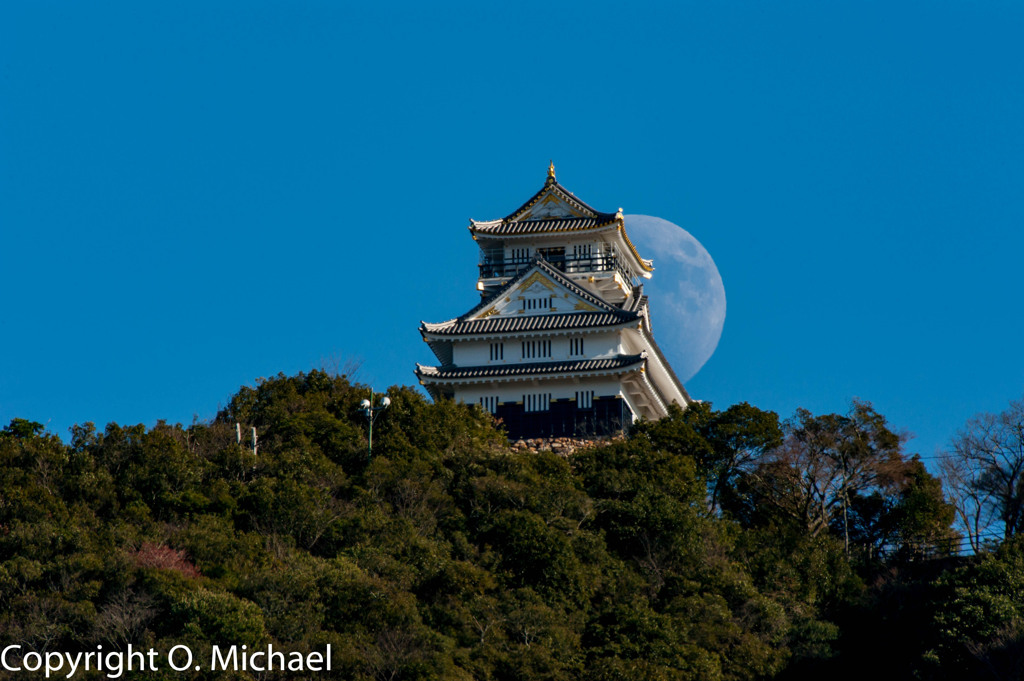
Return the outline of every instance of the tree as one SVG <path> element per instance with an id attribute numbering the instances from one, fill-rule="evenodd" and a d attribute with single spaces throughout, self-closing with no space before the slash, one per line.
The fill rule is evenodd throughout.
<path id="1" fill-rule="evenodd" d="M 735 476 L 744 470 L 748 470 L 767 453 L 782 443 L 782 433 L 777 414 L 770 411 L 763 411 L 744 402 L 729 407 L 723 412 L 716 412 L 704 434 L 710 445 L 714 457 L 701 463 L 710 471 L 709 491 L 711 508 L 717 510 L 722 497 L 731 485 Z"/>
<path id="2" fill-rule="evenodd" d="M 952 440 L 951 449 L 942 459 L 941 470 L 960 521 L 974 550 L 979 551 L 995 529 L 1001 524 L 1003 540 L 1009 539 L 1024 530 L 1024 399 L 1010 402 L 1009 408 L 998 414 L 985 413 L 974 416 Z"/>
<path id="3" fill-rule="evenodd" d="M 737 475 L 752 468 L 764 455 L 782 442 L 782 435 L 777 414 L 770 411 L 763 411 L 745 402 L 733 405 L 722 411 L 715 411 L 707 401 L 691 405 L 684 411 L 676 405 L 670 405 L 668 417 L 652 422 L 641 422 L 634 427 L 633 437 L 647 438 L 655 448 L 693 457 L 707 486 L 707 503 L 710 513 L 717 513 L 725 496 Z"/>
<path id="4" fill-rule="evenodd" d="M 803 525 L 815 537 L 837 522 L 842 529 L 844 545 L 849 554 L 852 502 L 855 496 L 870 494 L 872 490 L 897 484 L 903 471 L 902 438 L 888 428 L 885 418 L 868 403 L 854 400 L 847 415 L 831 414 L 816 416 L 800 408 L 793 419 L 785 424 L 783 443 L 767 454 L 758 468 L 751 476 L 759 498 L 784 516 Z"/>
<path id="5" fill-rule="evenodd" d="M 994 552 L 984 554 L 957 569 L 945 572 L 935 581 L 935 593 L 929 605 L 933 618 L 930 635 L 934 646 L 924 654 L 924 663 L 930 673 L 926 678 L 1021 679 L 1024 674 L 1024 604 L 1020 597 L 1024 587 L 1024 548 L 1021 538 L 1007 540 Z"/>
<path id="6" fill-rule="evenodd" d="M 884 486 L 865 494 L 851 495 L 849 522 L 849 534 L 851 542 L 861 547 L 869 560 L 889 561 L 893 559 L 912 560 L 922 556 L 949 555 L 958 543 L 959 536 L 951 527 L 954 520 L 954 508 L 944 498 L 941 481 L 926 470 L 919 457 L 915 456 L 905 462 L 897 484 Z"/>

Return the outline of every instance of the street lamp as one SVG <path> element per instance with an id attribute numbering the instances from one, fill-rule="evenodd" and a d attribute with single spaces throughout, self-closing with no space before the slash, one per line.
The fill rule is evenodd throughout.
<path id="1" fill-rule="evenodd" d="M 374 395 L 371 388 L 371 398 L 361 400 L 360 407 L 362 412 L 368 420 L 369 426 L 368 449 L 368 460 L 372 455 L 372 433 L 373 425 L 380 412 L 386 409 L 390 406 L 391 402 L 390 397 L 383 395 L 377 406 L 373 406 L 371 401 Z"/>

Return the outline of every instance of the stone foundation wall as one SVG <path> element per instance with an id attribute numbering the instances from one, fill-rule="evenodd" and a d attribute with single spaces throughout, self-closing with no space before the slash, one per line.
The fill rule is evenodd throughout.
<path id="1" fill-rule="evenodd" d="M 569 437 L 534 438 L 514 440 L 510 442 L 510 447 L 515 451 L 526 451 L 534 453 L 539 451 L 548 450 L 565 457 L 569 457 L 577 451 L 586 448 L 606 444 L 615 440 L 624 439 L 622 434 L 611 436 L 594 436 L 585 438 Z"/>

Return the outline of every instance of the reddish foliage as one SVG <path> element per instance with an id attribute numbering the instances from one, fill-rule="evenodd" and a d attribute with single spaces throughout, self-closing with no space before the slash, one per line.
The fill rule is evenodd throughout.
<path id="1" fill-rule="evenodd" d="M 132 554 L 137 566 L 143 568 L 152 568 L 175 571 L 187 577 L 199 577 L 200 573 L 194 564 L 189 561 L 183 551 L 174 549 L 164 545 L 159 545 L 149 542 L 145 542 Z"/>

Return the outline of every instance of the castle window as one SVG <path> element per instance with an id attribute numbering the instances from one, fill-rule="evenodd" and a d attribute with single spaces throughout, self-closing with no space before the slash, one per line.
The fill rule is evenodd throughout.
<path id="1" fill-rule="evenodd" d="M 570 350 L 569 352 L 570 356 L 580 356 L 584 355 L 584 346 L 583 337 L 569 338 Z"/>
<path id="2" fill-rule="evenodd" d="M 565 257 L 565 247 L 550 247 L 548 248 L 538 248 L 537 253 L 554 266 L 559 269 L 564 270 L 566 258 Z"/>
<path id="3" fill-rule="evenodd" d="M 522 308 L 524 311 L 531 310 L 547 309 L 553 307 L 553 296 L 549 296 L 534 298 L 524 298 L 522 301 Z"/>
<path id="4" fill-rule="evenodd" d="M 480 406 L 485 410 L 492 414 L 496 414 L 498 403 L 498 396 L 484 396 L 479 399 Z"/>
<path id="5" fill-rule="evenodd" d="M 537 393 L 535 394 L 527 394 L 523 395 L 524 412 L 536 412 L 547 411 L 550 409 L 551 393 Z"/>
<path id="6" fill-rule="evenodd" d="M 522 359 L 547 358 L 551 358 L 551 340 L 532 340 L 530 341 L 522 341 Z"/>
<path id="7" fill-rule="evenodd" d="M 594 390 L 588 391 L 578 391 L 575 393 L 576 397 L 577 409 L 593 409 Z"/>
<path id="8" fill-rule="evenodd" d="M 593 244 L 577 244 L 573 246 L 573 254 L 575 258 L 580 259 L 593 257 Z"/>
<path id="9" fill-rule="evenodd" d="M 503 350 L 503 343 L 490 343 L 490 355 L 489 359 L 492 361 L 498 361 L 504 359 Z"/>

